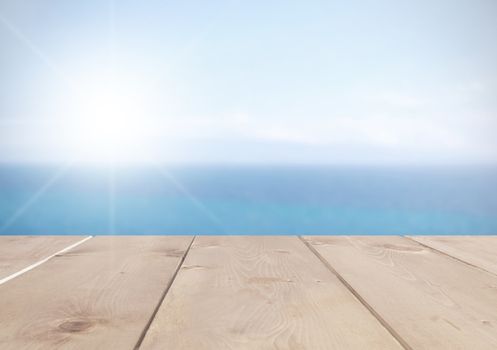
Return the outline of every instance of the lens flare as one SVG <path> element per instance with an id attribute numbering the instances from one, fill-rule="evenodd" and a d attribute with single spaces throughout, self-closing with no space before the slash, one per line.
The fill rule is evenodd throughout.
<path id="1" fill-rule="evenodd" d="M 150 114 L 151 103 L 147 100 L 146 89 L 143 83 L 130 75 L 112 72 L 113 73 L 88 74 L 75 81 L 66 98 L 66 109 L 63 114 L 64 125 L 63 130 L 67 133 L 66 138 L 76 160 L 96 162 L 105 161 L 130 161 L 144 158 L 150 147 L 149 141 L 154 129 Z"/>

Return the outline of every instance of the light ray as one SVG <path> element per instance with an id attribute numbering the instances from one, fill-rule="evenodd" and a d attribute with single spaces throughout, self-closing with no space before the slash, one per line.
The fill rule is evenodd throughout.
<path id="1" fill-rule="evenodd" d="M 156 69 L 157 73 L 155 79 L 151 83 L 151 85 L 160 86 L 164 80 L 170 73 L 174 71 L 175 67 L 181 65 L 188 56 L 192 56 L 201 44 L 215 27 L 216 23 L 212 22 L 206 26 L 199 32 L 194 36 L 188 40 L 168 58 L 166 62 L 167 64 L 165 71 L 159 71 Z"/>
<path id="2" fill-rule="evenodd" d="M 108 230 L 111 235 L 115 234 L 116 230 L 116 220 L 115 222 L 116 214 L 116 193 L 115 172 L 115 168 L 113 163 L 109 165 L 108 172 Z"/>
<path id="3" fill-rule="evenodd" d="M 116 192 L 115 165 L 112 159 L 108 165 L 108 230 L 111 235 L 115 234 L 116 230 Z M 114 76 L 115 56 L 115 0 L 109 0 L 108 5 L 109 17 L 108 40 L 108 57 L 109 71 L 112 72 L 112 76 Z M 111 127 L 115 127 L 115 125 Z"/>
<path id="4" fill-rule="evenodd" d="M 48 189 L 56 183 L 65 173 L 69 168 L 71 164 L 65 164 L 57 170 L 30 198 L 14 212 L 12 216 L 0 227 L 0 233 L 2 233 L 11 226 L 40 198 L 46 193 Z"/>
<path id="5" fill-rule="evenodd" d="M 30 49 L 32 53 L 36 56 L 48 67 L 61 79 L 66 83 L 70 83 L 70 79 L 64 74 L 48 55 L 47 55 L 26 36 L 16 27 L 1 14 L 0 15 L 0 23 L 18 39 L 28 48 Z"/>
<path id="6" fill-rule="evenodd" d="M 115 62 L 115 38 L 116 34 L 115 19 L 115 1 L 113 0 L 109 0 L 109 31 L 108 35 L 109 35 L 108 39 L 109 41 L 108 45 L 109 49 L 110 65 L 113 66 Z"/>
<path id="7" fill-rule="evenodd" d="M 162 166 L 156 162 L 151 162 L 161 175 L 168 180 L 190 200 L 195 207 L 205 215 L 206 215 L 208 219 L 222 230 L 222 232 L 226 234 L 227 232 L 221 220 L 213 213 L 194 195 L 178 180 L 168 171 Z"/>

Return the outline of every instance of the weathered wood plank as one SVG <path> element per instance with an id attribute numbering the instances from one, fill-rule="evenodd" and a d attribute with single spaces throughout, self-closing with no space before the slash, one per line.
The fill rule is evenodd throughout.
<path id="1" fill-rule="evenodd" d="M 497 236 L 408 236 L 412 239 L 470 264 L 481 268 L 497 275 Z"/>
<path id="2" fill-rule="evenodd" d="M 120 237 L 96 237 L 66 253 L 55 257 L 28 273 L 0 286 L 0 349 L 132 349 L 152 315 L 191 241 L 191 237 L 138 236 L 134 237 Z"/>
<path id="3" fill-rule="evenodd" d="M 196 240 L 145 337 L 140 349 L 200 349 L 204 350 L 241 349 L 397 349 L 402 348 L 386 329 L 371 314 L 297 237 L 234 237 L 215 237 L 199 236 Z"/>
<path id="4" fill-rule="evenodd" d="M 398 237 L 316 237 L 305 238 L 361 297 L 410 345 L 416 349 L 497 349 L 497 277 L 424 247 L 406 238 Z"/>
<path id="5" fill-rule="evenodd" d="M 54 254 L 59 251 L 83 239 L 86 236 L 0 236 L 0 280 Z"/>

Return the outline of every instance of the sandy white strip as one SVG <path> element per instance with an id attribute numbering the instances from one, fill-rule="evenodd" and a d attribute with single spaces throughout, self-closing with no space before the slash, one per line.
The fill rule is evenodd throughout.
<path id="1" fill-rule="evenodd" d="M 92 238 L 94 237 L 92 236 L 88 236 L 81 240 L 45 258 L 31 265 L 0 280 L 0 285 L 9 281 L 31 270 L 44 263 L 55 256 L 64 253 L 73 248 L 83 243 Z"/>

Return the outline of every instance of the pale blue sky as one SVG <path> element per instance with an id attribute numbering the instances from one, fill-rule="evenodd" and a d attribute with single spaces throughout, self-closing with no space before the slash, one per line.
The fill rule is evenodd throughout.
<path id="1" fill-rule="evenodd" d="M 103 75 L 113 71 L 126 111 L 133 110 L 134 126 L 139 122 L 140 136 L 133 139 L 137 144 L 146 141 L 146 153 L 165 161 L 335 163 L 495 163 L 497 158 L 497 3 L 493 0 L 412 1 L 392 0 L 364 1 L 128 1 L 0 0 L 0 161 L 54 161 L 70 159 L 78 150 L 72 141 L 85 142 L 74 135 L 74 109 L 71 85 L 98 93 Z M 80 119 L 88 115 L 76 113 Z"/>

